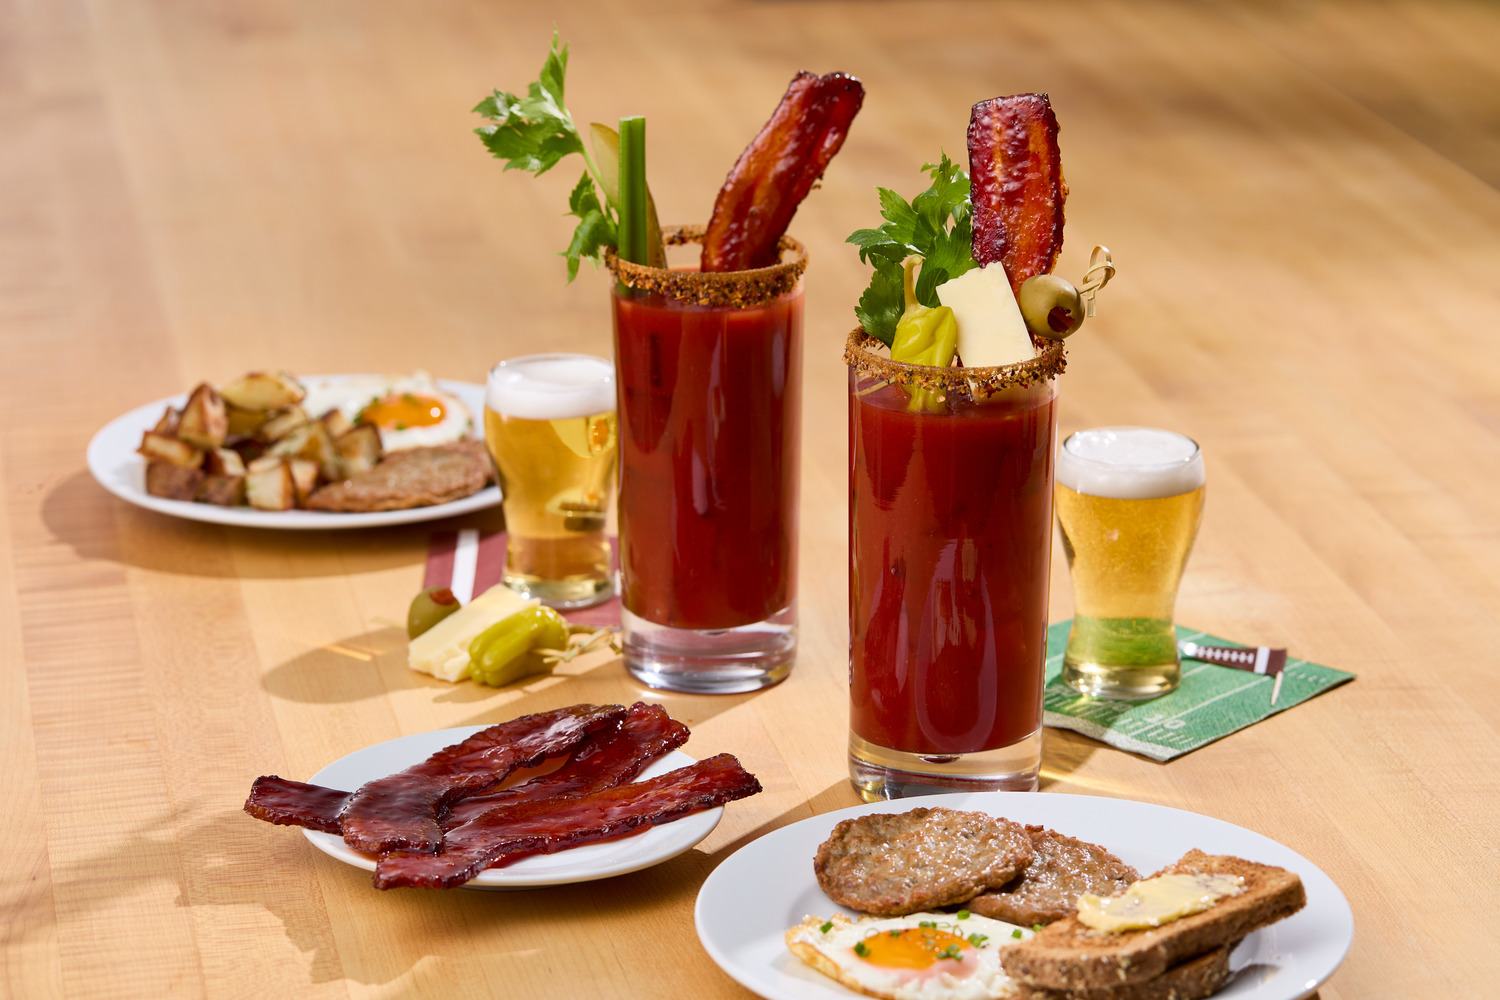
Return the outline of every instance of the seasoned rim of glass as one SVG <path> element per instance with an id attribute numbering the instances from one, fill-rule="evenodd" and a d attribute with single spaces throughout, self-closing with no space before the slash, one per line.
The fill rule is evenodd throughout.
<path id="1" fill-rule="evenodd" d="M 778 252 L 783 260 L 768 267 L 729 272 L 680 271 L 638 264 L 620 259 L 614 247 L 606 247 L 604 253 L 605 265 L 621 283 L 633 289 L 654 292 L 678 301 L 701 306 L 746 308 L 764 305 L 794 290 L 808 264 L 808 251 L 798 240 L 783 234 L 778 243 Z M 663 242 L 668 246 L 702 243 L 705 226 L 669 226 L 662 229 Z"/>
<path id="2" fill-rule="evenodd" d="M 874 352 L 886 349 L 884 344 L 857 326 L 848 336 L 844 356 L 845 365 L 865 376 L 902 385 L 919 387 L 942 395 L 955 394 L 976 398 L 1007 388 L 1020 388 L 1044 382 L 1062 373 L 1067 365 L 1063 341 L 1045 340 L 1038 355 L 1030 360 L 997 367 L 943 367 L 907 364 Z"/>

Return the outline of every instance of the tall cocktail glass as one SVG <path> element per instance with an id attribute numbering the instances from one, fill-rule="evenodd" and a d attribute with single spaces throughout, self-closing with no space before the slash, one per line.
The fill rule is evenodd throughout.
<path id="1" fill-rule="evenodd" d="M 618 280 L 612 295 L 620 438 L 619 529 L 623 637 L 627 669 L 648 686 L 689 692 L 726 693 L 754 690 L 782 680 L 791 669 L 796 641 L 797 506 L 801 394 L 803 298 L 800 279 L 808 257 L 799 243 L 783 236 L 781 264 L 743 272 L 713 273 L 645 267 L 607 255 L 607 264 Z M 699 241 L 701 229 L 678 228 L 663 234 L 670 246 Z"/>
<path id="2" fill-rule="evenodd" d="M 880 353 L 880 344 L 857 329 L 848 343 L 850 474 L 850 770 L 855 788 L 869 801 L 943 790 L 1033 789 L 1040 764 L 1043 679 L 1046 643 L 1056 412 L 1056 376 L 1064 366 L 1062 346 L 1050 341 L 1035 361 L 989 369 L 935 368 L 897 363 Z M 921 387 L 942 397 L 935 411 L 913 404 L 908 389 Z"/>

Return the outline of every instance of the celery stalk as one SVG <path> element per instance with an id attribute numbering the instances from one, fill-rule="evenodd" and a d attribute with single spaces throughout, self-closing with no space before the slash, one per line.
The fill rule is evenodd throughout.
<path id="1" fill-rule="evenodd" d="M 620 257 L 630 262 L 645 265 L 651 262 L 647 201 L 645 136 L 645 118 L 637 116 L 619 119 L 619 199 L 618 252 Z"/>

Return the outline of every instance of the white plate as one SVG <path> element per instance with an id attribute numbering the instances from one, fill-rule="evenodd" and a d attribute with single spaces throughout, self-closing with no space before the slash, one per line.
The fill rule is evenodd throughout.
<path id="1" fill-rule="evenodd" d="M 145 461 L 136 452 L 144 432 L 154 427 L 168 406 L 183 407 L 187 393 L 149 403 L 116 418 L 95 434 L 87 448 L 87 465 L 97 481 L 117 497 L 144 508 L 185 519 L 236 526 L 287 529 L 339 529 L 385 526 L 433 520 L 489 508 L 500 502 L 499 488 L 491 485 L 470 496 L 444 504 L 402 510 L 364 513 L 345 513 L 299 510 L 271 511 L 165 499 L 148 494 L 145 489 Z M 470 412 L 478 428 L 483 418 L 485 387 L 474 383 L 438 380 L 438 387 L 458 397 Z M 328 384 L 368 376 L 324 375 L 301 378 L 304 384 Z"/>
<path id="2" fill-rule="evenodd" d="M 713 871 L 698 894 L 694 916 L 700 941 L 716 963 L 742 985 L 770 1000 L 845 1000 L 858 995 L 805 965 L 785 948 L 783 932 L 811 914 L 853 913 L 827 899 L 813 874 L 813 856 L 839 820 L 873 813 L 904 812 L 921 805 L 977 810 L 1019 822 L 1044 824 L 1070 836 L 1101 844 L 1145 874 L 1155 871 L 1195 847 L 1214 854 L 1230 854 L 1295 871 L 1304 883 L 1308 903 L 1301 912 L 1248 936 L 1231 956 L 1232 981 L 1215 996 L 1221 1000 L 1297 1000 L 1315 991 L 1342 962 L 1353 939 L 1353 916 L 1345 897 L 1326 874 L 1295 852 L 1268 838 L 1214 818 L 1151 804 L 1092 796 L 991 792 L 920 797 L 858 806 L 813 817 L 774 831 L 743 847 Z"/>
<path id="3" fill-rule="evenodd" d="M 600 879 L 650 867 L 688 850 L 712 833 L 723 813 L 723 806 L 690 815 L 621 839 L 580 846 L 553 854 L 528 856 L 499 869 L 484 870 L 464 887 L 497 890 L 547 886 Z M 476 726 L 434 731 L 398 738 L 355 751 L 324 767 L 309 779 L 311 783 L 337 789 L 354 790 L 364 783 L 420 762 L 442 748 L 453 745 L 488 727 Z M 337 835 L 304 829 L 304 835 L 317 849 L 345 863 L 373 872 L 376 866 L 373 857 L 350 849 Z M 675 750 L 653 762 L 637 780 L 653 777 L 693 763 L 694 758 Z"/>

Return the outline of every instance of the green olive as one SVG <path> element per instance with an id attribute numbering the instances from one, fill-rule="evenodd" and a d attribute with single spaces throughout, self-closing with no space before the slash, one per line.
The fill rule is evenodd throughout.
<path id="1" fill-rule="evenodd" d="M 1018 297 L 1018 305 L 1027 328 L 1035 336 L 1047 339 L 1061 340 L 1075 332 L 1084 320 L 1085 314 L 1082 299 L 1077 289 L 1068 281 L 1053 274 L 1043 274 L 1030 277 L 1022 284 Z"/>
<path id="2" fill-rule="evenodd" d="M 409 638 L 414 639 L 427 631 L 452 614 L 459 610 L 460 604 L 449 588 L 434 587 L 422 590 L 412 601 L 408 612 L 407 629 Z"/>

